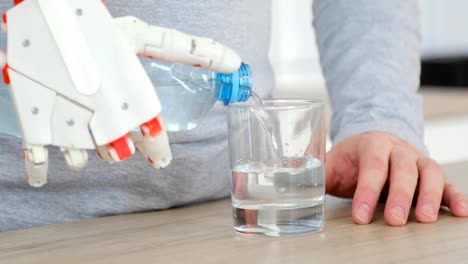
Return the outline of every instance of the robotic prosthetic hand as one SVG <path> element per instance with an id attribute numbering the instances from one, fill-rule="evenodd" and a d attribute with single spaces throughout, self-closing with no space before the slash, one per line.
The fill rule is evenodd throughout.
<path id="1" fill-rule="evenodd" d="M 151 58 L 200 66 L 213 71 L 228 73 L 236 71 L 241 63 L 239 56 L 228 48 L 209 39 L 193 37 L 173 30 L 149 25 L 133 17 L 113 19 L 100 0 L 15 0 L 15 6 L 4 14 L 2 28 L 8 35 L 8 54 L 0 53 L 0 63 L 3 67 L 3 74 L 15 105 L 24 141 L 24 155 L 29 183 L 33 186 L 39 187 L 47 183 L 48 154 L 46 146 L 51 145 L 60 147 L 71 170 L 83 169 L 87 162 L 87 149 L 96 149 L 101 158 L 111 163 L 121 161 L 133 155 L 135 147 L 158 169 L 168 165 L 172 159 L 167 135 L 160 117 L 161 105 L 150 80 L 135 54 L 147 56 Z M 130 132 L 139 126 L 140 132 Z"/>

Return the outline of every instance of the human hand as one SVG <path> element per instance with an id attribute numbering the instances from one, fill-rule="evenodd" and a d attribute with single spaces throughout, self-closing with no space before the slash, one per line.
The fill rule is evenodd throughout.
<path id="1" fill-rule="evenodd" d="M 443 170 L 436 162 L 426 157 L 412 145 L 390 134 L 381 132 L 369 132 L 351 137 L 337 145 L 327 154 L 326 181 L 327 193 L 335 196 L 347 198 L 353 197 L 352 217 L 356 224 L 366 224 L 370 223 L 374 214 L 379 198 L 386 198 L 384 216 L 386 223 L 393 226 L 405 226 L 414 198 L 416 202 L 415 213 L 416 220 L 423 223 L 431 223 L 437 221 L 440 205 L 448 206 L 454 216 L 463 217 L 468 217 L 468 202 L 464 195 L 458 191 L 455 186 L 447 182 Z"/>

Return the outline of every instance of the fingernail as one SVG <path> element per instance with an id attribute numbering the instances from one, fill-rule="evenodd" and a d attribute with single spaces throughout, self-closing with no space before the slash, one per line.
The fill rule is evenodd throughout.
<path id="1" fill-rule="evenodd" d="M 361 222 L 362 222 L 366 223 L 370 221 L 371 213 L 371 211 L 370 206 L 364 203 L 359 206 L 357 216 Z"/>
<path id="2" fill-rule="evenodd" d="M 391 210 L 391 215 L 396 219 L 400 220 L 404 220 L 405 218 L 405 213 L 404 209 L 400 206 L 398 205 L 394 205 Z"/>
<path id="3" fill-rule="evenodd" d="M 435 211 L 434 208 L 430 202 L 426 201 L 424 201 L 420 209 L 422 213 L 428 216 L 433 217 L 435 215 Z"/>

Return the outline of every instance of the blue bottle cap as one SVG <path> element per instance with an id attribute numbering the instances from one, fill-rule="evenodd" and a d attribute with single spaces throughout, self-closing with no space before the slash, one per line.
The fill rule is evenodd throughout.
<path id="1" fill-rule="evenodd" d="M 249 64 L 242 63 L 240 67 L 235 73 L 229 74 L 216 73 L 216 80 L 221 84 L 221 88 L 219 92 L 218 100 L 222 101 L 226 105 L 236 102 L 244 102 L 248 100 L 252 95 L 251 82 L 251 72 Z"/>

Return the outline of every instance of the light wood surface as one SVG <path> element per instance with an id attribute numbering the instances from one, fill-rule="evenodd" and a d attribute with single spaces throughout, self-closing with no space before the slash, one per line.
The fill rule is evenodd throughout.
<path id="1" fill-rule="evenodd" d="M 468 88 L 460 89 L 451 88 L 431 87 L 425 87 L 419 90 L 423 97 L 424 114 L 426 119 L 441 118 L 463 115 L 468 115 Z"/>
<path id="2" fill-rule="evenodd" d="M 350 218 L 350 201 L 328 197 L 327 202 L 327 224 L 324 232 L 307 236 L 288 238 L 246 238 L 235 234 L 232 230 L 230 202 L 226 200 L 200 205 L 159 212 L 111 217 L 68 224 L 51 226 L 0 234 L 0 263 L 29 263 L 136 263 L 274 263 L 451 263 L 468 263 L 468 219 L 453 218 L 448 212 L 443 211 L 437 224 L 418 224 L 412 219 L 407 226 L 398 228 L 386 226 L 383 219 L 381 207 L 373 224 L 365 226 L 354 225 Z M 468 193 L 468 162 L 446 166 L 445 169 L 450 179 Z"/>

